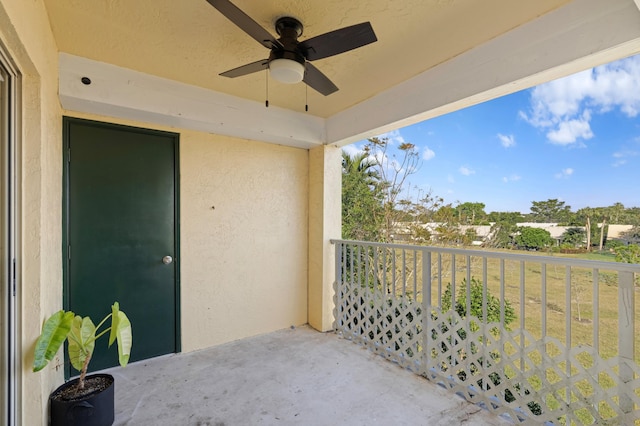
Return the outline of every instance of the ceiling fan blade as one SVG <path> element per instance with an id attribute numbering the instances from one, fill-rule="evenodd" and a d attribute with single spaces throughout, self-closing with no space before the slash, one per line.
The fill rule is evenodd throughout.
<path id="1" fill-rule="evenodd" d="M 218 75 L 232 78 L 242 76 L 260 71 L 268 68 L 269 59 L 265 59 L 258 61 L 241 66 L 224 72 Z"/>
<path id="2" fill-rule="evenodd" d="M 306 40 L 300 43 L 299 46 L 302 50 L 307 60 L 311 61 L 325 58 L 349 51 L 377 41 L 377 38 L 370 23 L 365 22 L 329 32 Z"/>
<path id="3" fill-rule="evenodd" d="M 275 39 L 271 34 L 240 9 L 228 0 L 206 0 L 210 4 L 231 21 L 253 38 L 266 47 L 270 49 L 273 47 L 282 47 L 282 44 Z"/>
<path id="4" fill-rule="evenodd" d="M 303 81 L 309 86 L 320 93 L 326 96 L 338 91 L 338 87 L 327 77 L 318 69 L 314 66 L 308 62 L 305 65 L 305 75 Z"/>

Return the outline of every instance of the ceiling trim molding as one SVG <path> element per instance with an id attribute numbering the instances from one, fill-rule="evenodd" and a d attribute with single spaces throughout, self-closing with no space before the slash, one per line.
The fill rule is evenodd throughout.
<path id="1" fill-rule="evenodd" d="M 508 94 L 598 65 L 616 60 L 640 52 L 640 13 L 634 2 L 627 0 L 576 0 L 560 8 L 435 67 L 380 94 L 327 119 L 327 141 L 342 146 Z"/>
<path id="2" fill-rule="evenodd" d="M 324 118 L 272 106 L 266 108 L 264 104 L 201 88 L 73 55 L 59 53 L 59 96 L 63 108 L 70 111 L 96 114 L 224 135 L 307 149 L 323 144 L 326 139 Z M 90 77 L 91 85 L 82 84 L 81 77 Z"/>

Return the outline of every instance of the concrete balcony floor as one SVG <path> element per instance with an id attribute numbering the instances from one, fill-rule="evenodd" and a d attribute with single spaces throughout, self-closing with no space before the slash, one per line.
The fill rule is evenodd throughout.
<path id="1" fill-rule="evenodd" d="M 166 356 L 131 364 L 127 367 L 107 370 L 116 377 L 116 425 L 191 425 L 195 426 L 276 425 L 493 425 L 504 423 L 503 419 L 465 401 L 441 387 L 400 367 L 333 333 L 319 333 L 306 326 L 244 339 L 196 352 Z"/>

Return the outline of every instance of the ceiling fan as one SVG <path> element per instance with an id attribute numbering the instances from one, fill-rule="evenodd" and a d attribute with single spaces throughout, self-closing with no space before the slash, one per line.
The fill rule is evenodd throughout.
<path id="1" fill-rule="evenodd" d="M 369 21 L 362 23 L 336 30 L 299 42 L 298 38 L 302 35 L 303 29 L 302 23 L 293 17 L 280 17 L 275 24 L 275 29 L 279 36 L 278 40 L 240 9 L 228 0 L 207 0 L 210 4 L 241 29 L 271 51 L 268 58 L 251 63 L 223 72 L 221 76 L 233 78 L 268 69 L 273 78 L 284 83 L 297 83 L 302 81 L 320 93 L 326 96 L 338 90 L 337 86 L 317 68 L 309 62 L 325 58 L 349 51 L 377 41 L 376 36 Z"/>

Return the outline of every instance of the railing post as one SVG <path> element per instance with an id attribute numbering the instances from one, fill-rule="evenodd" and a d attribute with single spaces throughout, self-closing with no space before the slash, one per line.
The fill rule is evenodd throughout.
<path id="1" fill-rule="evenodd" d="M 618 340 L 620 364 L 620 377 L 621 381 L 620 386 L 619 400 L 621 410 L 625 413 L 631 413 L 633 410 L 633 401 L 629 396 L 633 391 L 628 385 L 634 378 L 634 374 L 629 365 L 634 362 L 634 348 L 635 332 L 634 328 L 635 314 L 634 273 L 619 271 L 618 276 Z"/>
<path id="2" fill-rule="evenodd" d="M 340 323 L 339 319 L 340 313 L 340 309 L 342 305 L 341 295 L 342 271 L 341 264 L 342 266 L 342 250 L 343 244 L 338 242 L 332 242 L 335 246 L 335 266 L 334 299 L 334 320 L 333 327 L 335 331 L 339 330 Z"/>
<path id="3" fill-rule="evenodd" d="M 423 338 L 422 345 L 423 368 L 423 372 L 427 378 L 430 366 L 430 352 L 429 350 L 431 334 L 431 299 L 432 295 L 431 268 L 431 252 L 424 249 L 422 251 L 422 327 Z"/>

